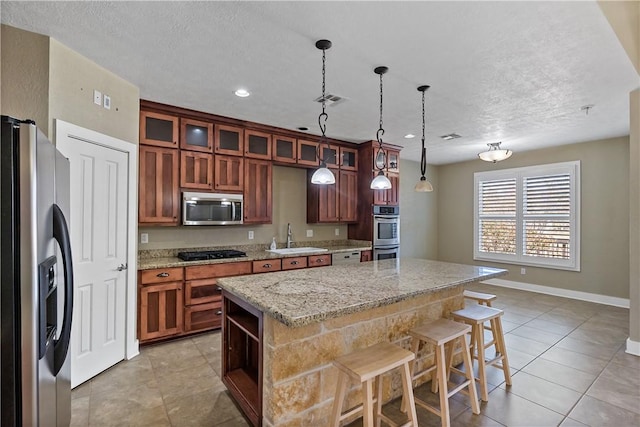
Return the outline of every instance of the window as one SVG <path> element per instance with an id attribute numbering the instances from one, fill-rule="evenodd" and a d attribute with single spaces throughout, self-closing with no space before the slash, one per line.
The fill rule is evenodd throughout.
<path id="1" fill-rule="evenodd" d="M 474 173 L 474 259 L 580 271 L 579 242 L 579 200 L 580 162 L 570 162 L 486 172 Z"/>

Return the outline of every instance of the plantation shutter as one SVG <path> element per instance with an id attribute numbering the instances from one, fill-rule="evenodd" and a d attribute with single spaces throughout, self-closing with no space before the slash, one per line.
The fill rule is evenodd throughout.
<path id="1" fill-rule="evenodd" d="M 478 196 L 479 209 L 478 214 L 479 223 L 478 231 L 478 248 L 480 252 L 500 254 L 516 254 L 516 178 L 479 181 Z"/>
<path id="2" fill-rule="evenodd" d="M 551 175 L 523 177 L 523 255 L 537 257 L 551 258 L 569 260 L 571 255 L 571 213 L 572 179 L 569 173 Z"/>

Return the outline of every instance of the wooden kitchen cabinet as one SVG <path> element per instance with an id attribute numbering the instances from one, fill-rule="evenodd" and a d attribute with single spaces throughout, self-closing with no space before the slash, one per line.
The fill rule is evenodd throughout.
<path id="1" fill-rule="evenodd" d="M 223 350 L 222 367 L 222 381 L 253 426 L 262 426 L 262 398 L 263 376 L 262 364 L 263 350 L 263 315 L 260 311 L 238 298 L 223 290 L 223 323 L 222 346 Z"/>
<path id="2" fill-rule="evenodd" d="M 360 262 L 367 262 L 372 261 L 373 257 L 372 254 L 372 250 L 362 250 L 360 254 Z"/>
<path id="3" fill-rule="evenodd" d="M 178 150 L 140 145 L 139 152 L 139 224 L 144 225 L 177 225 L 179 221 L 179 213 Z"/>
<path id="4" fill-rule="evenodd" d="M 358 165 L 357 161 L 358 157 L 358 153 L 357 149 L 344 147 L 340 147 L 339 151 L 340 167 L 341 170 L 345 170 L 358 171 Z"/>
<path id="5" fill-rule="evenodd" d="M 282 259 L 269 259 L 265 260 L 253 261 L 253 267 L 252 269 L 254 274 L 257 273 L 264 273 L 269 272 L 278 271 L 282 270 Z"/>
<path id="6" fill-rule="evenodd" d="M 339 175 L 339 179 L 336 184 L 339 188 L 339 222 L 354 222 L 358 220 L 357 214 L 358 200 L 358 176 L 357 172 L 353 171 L 340 170 Z"/>
<path id="7" fill-rule="evenodd" d="M 330 254 L 325 254 L 321 255 L 312 255 L 308 256 L 308 268 L 315 267 L 330 266 L 332 263 L 332 255 Z"/>
<path id="8" fill-rule="evenodd" d="M 221 154 L 235 156 L 243 156 L 244 152 L 244 129 L 240 127 L 218 124 L 215 125 L 214 144 L 214 150 L 215 154 Z"/>
<path id="9" fill-rule="evenodd" d="M 180 121 L 180 148 L 182 149 L 201 152 L 212 153 L 213 147 L 213 123 L 190 119 L 186 119 L 182 118 Z"/>
<path id="10" fill-rule="evenodd" d="M 222 323 L 222 305 L 221 301 L 205 304 L 201 304 L 185 307 L 184 315 L 185 319 L 184 328 L 185 332 L 191 332 L 202 331 L 221 327 Z"/>
<path id="11" fill-rule="evenodd" d="M 216 154 L 214 157 L 214 188 L 217 190 L 243 192 L 244 168 L 244 159 L 240 157 L 221 155 Z"/>
<path id="12" fill-rule="evenodd" d="M 222 277 L 229 277 L 248 274 L 252 274 L 252 263 L 248 261 L 241 261 L 239 262 L 228 262 L 217 264 L 209 264 L 185 267 L 185 279 L 189 281 L 193 280 L 212 279 Z"/>
<path id="13" fill-rule="evenodd" d="M 325 144 L 320 144 L 320 158 L 325 160 L 326 166 L 329 168 L 339 168 L 339 147 L 335 146 L 328 146 Z"/>
<path id="14" fill-rule="evenodd" d="M 358 185 L 357 172 L 350 171 L 332 170 L 336 178 L 336 184 L 322 185 L 311 184 L 310 180 L 314 170 L 310 169 L 307 172 L 308 176 L 307 183 L 307 223 L 357 222 Z"/>
<path id="15" fill-rule="evenodd" d="M 179 121 L 178 117 L 166 114 L 144 111 L 140 111 L 139 133 L 140 137 L 140 144 L 169 148 L 178 148 L 179 126 Z"/>
<path id="16" fill-rule="evenodd" d="M 308 258 L 305 256 L 301 257 L 285 258 L 282 259 L 282 270 L 291 270 L 296 269 L 307 268 L 308 264 Z"/>
<path id="17" fill-rule="evenodd" d="M 183 277 L 182 268 L 171 268 L 167 269 L 160 269 L 146 270 L 139 273 L 139 294 L 138 335 L 141 342 L 181 334 L 183 323 L 183 302 L 182 281 Z"/>
<path id="18" fill-rule="evenodd" d="M 244 131 L 244 150 L 245 148 L 244 156 L 248 158 L 253 158 L 267 160 L 272 160 L 272 138 L 271 134 L 248 129 Z"/>
<path id="19" fill-rule="evenodd" d="M 301 165 L 316 167 L 319 165 L 318 154 L 318 143 L 299 139 L 297 149 L 298 153 L 297 162 L 300 166 Z"/>
<path id="20" fill-rule="evenodd" d="M 192 189 L 213 190 L 213 154 L 180 150 L 180 187 Z"/>
<path id="21" fill-rule="evenodd" d="M 392 205 L 396 206 L 399 205 L 399 175 L 394 173 L 386 173 L 385 175 L 389 178 L 392 188 L 387 190 L 372 190 L 374 193 L 374 204 L 379 205 Z M 374 172 L 373 177 L 377 176 L 377 172 Z"/>
<path id="22" fill-rule="evenodd" d="M 247 158 L 245 161 L 244 184 L 244 205 L 243 209 L 244 223 L 272 223 L 272 165 L 271 161 L 251 159 Z"/>
<path id="23" fill-rule="evenodd" d="M 272 142 L 273 146 L 272 151 L 272 158 L 274 162 L 279 162 L 293 164 L 297 163 L 297 142 L 296 138 L 288 137 L 277 135 L 272 135 Z"/>

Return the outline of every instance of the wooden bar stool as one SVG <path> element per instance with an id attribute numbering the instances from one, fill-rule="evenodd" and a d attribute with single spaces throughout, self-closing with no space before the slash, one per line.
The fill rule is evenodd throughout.
<path id="1" fill-rule="evenodd" d="M 477 359 L 479 368 L 479 380 L 481 387 L 481 397 L 483 401 L 488 401 L 488 390 L 486 378 L 486 366 L 495 365 L 503 370 L 505 380 L 507 385 L 511 385 L 511 377 L 501 321 L 501 317 L 504 313 L 502 310 L 481 305 L 473 305 L 463 309 L 455 311 L 451 313 L 453 319 L 471 325 L 472 329 L 471 334 L 471 342 L 473 347 L 472 358 Z M 485 360 L 485 351 L 487 348 L 484 341 L 484 324 L 487 320 L 491 323 L 491 327 L 494 333 L 493 345 L 495 346 L 495 357 L 490 360 Z"/>
<path id="2" fill-rule="evenodd" d="M 497 298 L 497 296 L 492 294 L 477 292 L 468 290 L 464 290 L 463 293 L 464 298 L 475 300 L 478 304 L 487 306 L 492 307 L 491 302 Z"/>
<path id="3" fill-rule="evenodd" d="M 403 388 L 403 399 L 407 399 L 409 406 L 407 413 L 409 420 L 403 427 L 418 427 L 414 401 L 409 364 L 415 358 L 415 354 L 400 347 L 386 342 L 383 342 L 337 358 L 333 363 L 339 370 L 338 383 L 332 411 L 332 427 L 339 427 L 341 421 L 363 411 L 363 427 L 373 427 L 374 418 L 378 427 L 382 419 L 390 425 L 398 426 L 382 413 L 382 383 L 380 375 L 398 367 L 401 369 Z M 343 413 L 342 408 L 349 379 L 362 382 L 363 394 L 363 403 Z M 375 398 L 373 394 L 373 380 L 377 380 L 377 388 Z"/>
<path id="4" fill-rule="evenodd" d="M 466 334 L 470 332 L 472 328 L 468 325 L 445 319 L 441 319 L 410 329 L 409 334 L 413 337 L 412 350 L 416 355 L 422 341 L 435 346 L 435 365 L 414 374 L 415 360 L 410 363 L 412 381 L 428 373 L 435 372 L 432 376 L 432 392 L 438 390 L 440 403 L 439 409 L 415 397 L 415 403 L 441 417 L 441 426 L 446 427 L 450 426 L 449 397 L 466 388 L 471 401 L 472 410 L 475 415 L 480 413 L 478 398 L 476 390 L 470 349 L 466 339 Z M 451 366 L 455 344 L 457 340 L 461 341 L 465 373 Z M 448 380 L 451 370 L 466 377 L 466 381 L 449 390 Z M 403 398 L 402 409 L 404 410 L 409 402 Z"/>

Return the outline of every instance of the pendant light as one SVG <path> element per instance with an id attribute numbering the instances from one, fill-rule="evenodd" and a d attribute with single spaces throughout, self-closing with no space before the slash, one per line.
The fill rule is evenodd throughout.
<path id="1" fill-rule="evenodd" d="M 418 91 L 422 92 L 422 140 L 421 161 L 420 165 L 421 171 L 421 177 L 417 184 L 415 185 L 414 190 L 417 192 L 429 192 L 433 191 L 433 187 L 431 183 L 427 180 L 425 176 L 427 163 L 426 162 L 425 134 L 425 92 L 431 87 L 427 85 L 422 85 L 417 88 Z"/>
<path id="2" fill-rule="evenodd" d="M 508 158 L 513 154 L 511 150 L 503 149 L 500 148 L 501 141 L 496 143 L 491 143 L 487 144 L 490 148 L 486 151 L 478 154 L 479 158 L 484 161 L 496 163 L 496 162 L 504 160 Z"/>
<path id="3" fill-rule="evenodd" d="M 325 110 L 326 99 L 325 98 L 325 74 L 326 50 L 330 48 L 333 44 L 328 40 L 318 40 L 316 43 L 316 47 L 322 51 L 322 112 L 318 118 L 318 122 L 321 132 L 321 136 L 316 155 L 320 160 L 320 166 L 313 174 L 311 178 L 311 183 L 322 185 L 335 184 L 335 177 L 331 170 L 327 168 L 325 156 L 320 156 L 321 148 L 323 143 L 326 143 L 328 149 L 330 146 L 325 134 L 326 130 L 326 121 L 328 116 Z"/>
<path id="4" fill-rule="evenodd" d="M 378 148 L 376 156 L 375 166 L 378 170 L 378 174 L 372 181 L 369 188 L 376 190 L 385 190 L 393 188 L 390 181 L 384 174 L 384 166 L 386 163 L 386 156 L 382 147 L 382 135 L 384 134 L 383 123 L 383 75 L 388 71 L 388 67 L 385 66 L 375 67 L 374 72 L 380 76 L 380 113 L 379 128 L 377 131 L 376 136 L 378 143 Z"/>

